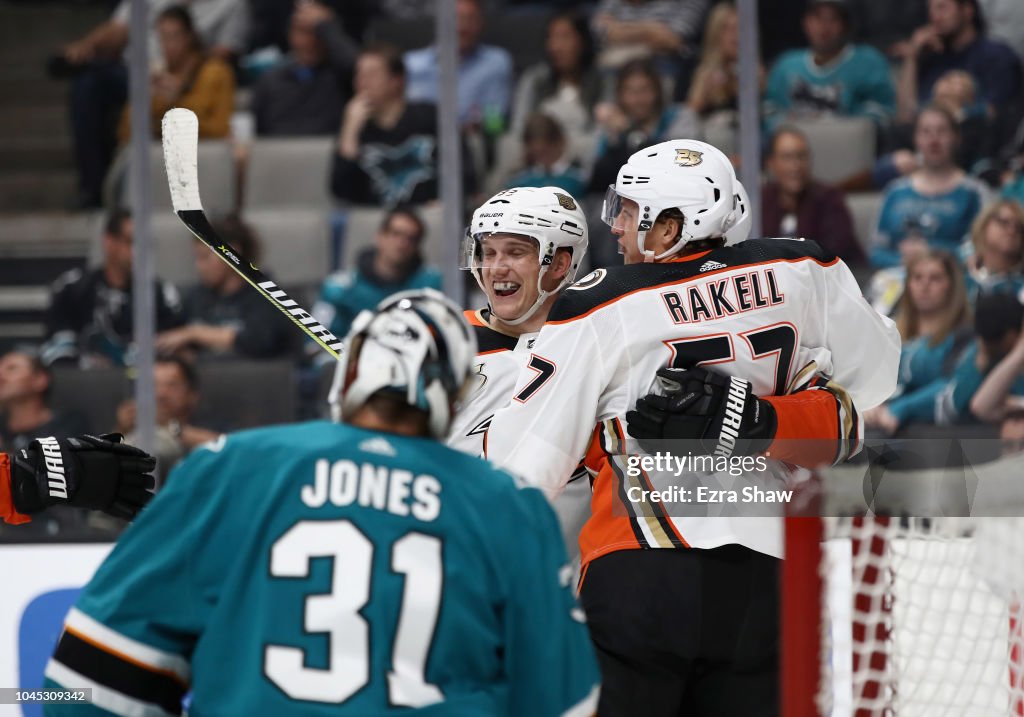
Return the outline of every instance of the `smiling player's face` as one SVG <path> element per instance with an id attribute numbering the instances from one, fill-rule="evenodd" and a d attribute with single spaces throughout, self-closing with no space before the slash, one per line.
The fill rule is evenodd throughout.
<path id="1" fill-rule="evenodd" d="M 482 274 L 484 290 L 494 314 L 497 318 L 508 321 L 517 319 L 533 306 L 539 295 L 537 281 L 540 268 L 537 242 L 531 238 L 510 234 L 493 234 L 481 240 Z"/>

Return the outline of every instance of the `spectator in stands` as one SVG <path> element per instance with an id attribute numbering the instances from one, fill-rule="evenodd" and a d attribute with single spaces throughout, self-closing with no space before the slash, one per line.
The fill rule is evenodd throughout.
<path id="1" fill-rule="evenodd" d="M 797 128 L 782 126 L 771 137 L 766 158 L 766 169 L 770 177 L 762 188 L 762 234 L 766 236 L 801 237 L 814 240 L 828 251 L 836 254 L 849 264 L 857 265 L 865 263 L 864 253 L 855 235 L 852 219 L 841 191 L 814 180 L 811 174 L 811 151 L 805 136 Z"/>
<path id="2" fill-rule="evenodd" d="M 784 52 L 803 45 L 806 40 L 801 26 L 807 0 L 770 0 L 770 4 L 759 4 L 758 23 L 758 43 L 762 61 L 770 64 L 776 58 Z"/>
<path id="3" fill-rule="evenodd" d="M 738 88 L 739 22 L 735 5 L 731 2 L 722 2 L 714 6 L 708 19 L 699 63 L 694 73 L 686 101 L 690 108 L 706 122 L 715 114 L 723 111 L 733 113 L 738 109 Z"/>
<path id="4" fill-rule="evenodd" d="M 418 21 L 433 17 L 435 7 L 430 3 L 426 3 L 421 0 L 377 0 L 378 10 L 380 15 L 392 20 L 407 21 Z"/>
<path id="5" fill-rule="evenodd" d="M 294 328 L 283 314 L 247 285 L 246 281 L 205 245 L 196 240 L 193 245 L 199 283 L 184 295 L 184 326 L 159 333 L 155 345 L 161 353 L 172 355 L 180 353 L 197 354 L 196 358 L 240 358 L 265 359 L 285 356 L 293 344 Z M 238 217 L 231 216 L 214 223 L 217 235 L 251 261 L 258 264 L 260 255 L 257 237 Z"/>
<path id="6" fill-rule="evenodd" d="M 592 30 L 600 45 L 599 65 L 604 68 L 619 69 L 632 60 L 642 57 L 653 57 L 666 67 L 664 74 L 674 75 L 679 56 L 691 54 L 703 28 L 704 17 L 709 4 L 707 0 L 601 0 L 592 17 Z"/>
<path id="7" fill-rule="evenodd" d="M 194 425 L 193 416 L 200 399 L 200 386 L 198 374 L 193 364 L 180 356 L 157 356 L 154 366 L 154 389 L 156 409 L 156 445 L 153 452 L 157 459 L 157 472 L 161 485 L 175 464 L 185 457 L 197 446 L 217 439 L 221 433 Z M 126 443 L 137 443 L 136 424 L 136 407 L 133 398 L 125 401 L 118 407 L 116 431 L 125 435 Z"/>
<path id="8" fill-rule="evenodd" d="M 540 111 L 558 121 L 567 134 L 571 136 L 592 131 L 594 107 L 604 98 L 604 88 L 601 76 L 594 65 L 594 48 L 586 20 L 576 12 L 563 12 L 553 16 L 547 23 L 544 62 L 531 66 L 524 71 L 516 88 L 510 131 L 520 135 L 528 118 L 534 111 Z"/>
<path id="9" fill-rule="evenodd" d="M 920 158 L 920 166 L 908 175 L 893 182 L 886 189 L 879 217 L 871 262 L 876 267 L 896 267 L 929 246 L 959 252 L 973 220 L 987 200 L 988 190 L 981 182 L 968 176 L 955 162 L 954 158 L 959 132 L 955 117 L 944 107 L 931 105 L 918 114 L 914 134 L 915 148 Z"/>
<path id="10" fill-rule="evenodd" d="M 968 292 L 973 301 L 979 293 L 1008 292 L 1016 293 L 1024 288 L 1024 209 L 1017 202 L 1006 199 L 999 199 L 987 205 L 979 214 L 972 225 L 971 234 L 973 254 L 966 259 Z"/>
<path id="11" fill-rule="evenodd" d="M 543 113 L 538 112 L 530 115 L 522 132 L 525 168 L 511 177 L 507 183 L 506 188 L 521 186 L 528 187 L 540 187 L 551 186 L 560 187 L 573 196 L 582 196 L 585 190 L 587 178 L 584 174 L 579 162 L 572 159 L 568 154 L 567 141 L 563 129 L 557 121 Z"/>
<path id="12" fill-rule="evenodd" d="M 38 436 L 50 436 L 65 438 L 84 433 L 90 429 L 80 415 L 75 413 L 63 413 L 50 407 L 49 400 L 51 377 L 49 369 L 43 365 L 37 352 L 23 348 L 17 348 L 0 356 L 0 411 L 2 415 L 0 422 L 0 449 L 10 454 L 25 447 Z"/>
<path id="13" fill-rule="evenodd" d="M 503 130 L 508 116 L 513 85 L 513 65 L 511 57 L 504 49 L 480 43 L 484 25 L 484 18 L 481 0 L 456 0 L 456 9 L 459 63 L 458 70 L 458 108 L 459 122 L 464 128 L 481 129 L 488 135 L 497 135 Z M 438 100 L 439 66 L 436 45 L 406 53 L 405 62 L 408 79 L 406 94 L 409 102 L 427 102 L 436 104 Z"/>
<path id="14" fill-rule="evenodd" d="M 160 137 L 162 116 L 171 108 L 180 107 L 192 110 L 198 117 L 200 138 L 225 138 L 229 133 L 229 122 L 234 109 L 235 84 L 233 71 L 223 59 L 206 53 L 187 7 L 183 5 L 174 5 L 163 10 L 158 17 L 157 26 L 162 58 L 159 68 L 151 76 L 150 128 L 154 137 Z M 122 144 L 130 137 L 130 107 L 124 107 L 118 134 Z"/>
<path id="15" fill-rule="evenodd" d="M 842 0 L 811 0 L 803 18 L 803 26 L 810 48 L 787 52 L 778 59 L 769 73 L 764 104 L 765 123 L 770 129 L 787 120 L 835 115 L 869 117 L 880 127 L 887 125 L 895 110 L 895 95 L 888 64 L 884 57 L 873 47 L 851 43 L 849 9 Z"/>
<path id="16" fill-rule="evenodd" d="M 906 288 L 897 308 L 896 321 L 903 341 L 897 391 L 885 404 L 865 412 L 864 419 L 867 426 L 877 428 L 889 434 L 910 423 L 935 424 L 937 400 L 947 386 L 959 358 L 972 339 L 969 323 L 970 319 L 963 274 L 957 258 L 947 252 L 929 250 L 914 257 L 908 268 Z"/>
<path id="17" fill-rule="evenodd" d="M 682 84 L 676 85 L 676 99 L 685 99 L 688 107 L 700 118 L 706 140 L 732 157 L 738 152 L 738 90 L 739 22 L 735 5 L 731 2 L 720 2 L 711 10 L 706 27 L 700 59 L 685 97 L 681 95 Z M 764 80 L 764 68 L 759 64 L 759 84 L 763 90 Z"/>
<path id="18" fill-rule="evenodd" d="M 909 44 L 908 39 L 914 30 L 926 23 L 928 18 L 927 6 L 925 2 L 887 2 L 881 3 L 876 0 L 849 0 L 851 23 L 857 42 L 871 44 L 888 57 L 895 59 L 902 59 Z"/>
<path id="19" fill-rule="evenodd" d="M 291 33 L 294 14 L 307 3 L 294 0 L 247 0 L 252 18 L 249 44 L 251 48 L 262 48 L 273 47 L 286 53 L 292 50 Z M 312 0 L 318 4 L 325 6 L 331 10 L 335 22 L 339 24 L 347 36 L 358 43 L 362 42 L 366 27 L 372 15 L 382 11 L 382 4 L 380 0 Z M 345 76 L 350 79 L 350 72 Z"/>
<path id="20" fill-rule="evenodd" d="M 133 225 L 130 213 L 125 210 L 115 210 L 108 216 L 102 240 L 103 260 L 102 266 L 89 270 L 73 269 L 60 276 L 52 287 L 52 296 L 45 320 L 47 340 L 40 354 L 44 363 L 50 365 L 57 361 L 76 361 L 81 367 L 131 365 L 133 361 L 132 350 L 132 253 Z M 181 297 L 173 284 L 157 280 L 154 284 L 157 330 L 161 331 L 182 325 Z"/>
<path id="21" fill-rule="evenodd" d="M 1009 351 L 995 364 L 971 399 L 970 406 L 971 413 L 978 419 L 987 423 L 1003 423 L 1009 412 L 1024 409 L 1024 328 L 1018 327 L 1016 340 Z"/>
<path id="22" fill-rule="evenodd" d="M 961 69 L 971 74 L 979 88 L 979 100 L 992 110 L 1001 108 L 1018 99 L 1021 86 L 1021 71 L 1019 59 L 1009 47 L 986 36 L 982 16 L 976 0 L 929 0 L 929 22 L 915 31 L 911 38 L 899 76 L 898 95 L 899 116 L 906 122 L 913 117 L 918 107 L 931 100 L 935 83 L 948 70 Z"/>
<path id="23" fill-rule="evenodd" d="M 1014 200 L 1024 206 L 1024 121 L 1021 121 L 1015 131 L 1013 140 L 1006 145 L 1000 154 L 1004 160 L 1002 168 L 1003 172 L 1001 188 L 999 192 L 1002 197 Z"/>
<path id="24" fill-rule="evenodd" d="M 69 104 L 79 188 L 79 203 L 84 207 L 100 207 L 103 180 L 114 155 L 118 119 L 127 95 L 127 68 L 121 57 L 129 42 L 129 16 L 131 0 L 122 0 L 110 18 L 61 50 L 58 62 L 51 65 L 56 72 L 73 75 Z M 199 34 L 212 55 L 224 59 L 230 59 L 245 50 L 249 15 L 247 0 L 191 0 L 189 7 Z M 156 31 L 157 19 L 163 10 L 175 4 L 175 0 L 149 0 L 151 32 L 148 44 L 151 63 L 159 60 L 159 44 Z"/>
<path id="25" fill-rule="evenodd" d="M 255 119 L 256 133 L 261 136 L 301 136 L 334 134 L 339 126 L 344 106 L 350 94 L 351 79 L 358 51 L 357 45 L 345 34 L 330 8 L 319 2 L 297 3 L 289 24 L 288 41 L 290 55 L 286 62 L 260 76 L 253 90 L 251 109 Z"/>
<path id="26" fill-rule="evenodd" d="M 397 207 L 386 214 L 375 237 L 374 246 L 360 253 L 354 268 L 328 276 L 321 289 L 320 296 L 312 311 L 317 319 L 337 336 L 346 336 L 353 321 L 360 311 L 372 308 L 389 296 L 400 291 L 425 288 L 441 289 L 441 274 L 436 268 L 424 264 L 420 251 L 425 235 L 424 223 L 411 207 Z"/>
<path id="27" fill-rule="evenodd" d="M 973 400 L 991 371 L 1011 354 L 1021 340 L 1022 324 L 1024 320 L 1024 308 L 1015 294 L 1004 292 L 980 294 L 975 305 L 975 341 L 965 350 L 954 371 L 952 379 L 939 398 L 937 405 L 937 423 L 947 424 L 975 421 Z M 999 401 L 995 400 L 1004 387 L 1010 387 L 1003 395 L 1024 396 L 1024 376 L 1012 377 L 1008 362 L 979 401 L 978 408 L 981 415 L 989 415 L 988 410 L 1000 411 Z"/>
<path id="28" fill-rule="evenodd" d="M 592 171 L 588 191 L 602 194 L 609 185 L 614 183 L 618 170 L 632 154 L 642 148 L 673 138 L 695 138 L 700 135 L 696 118 L 689 108 L 665 104 L 662 81 L 653 65 L 646 59 L 630 61 L 619 72 L 616 83 L 616 102 L 600 104 L 595 111 L 595 118 L 600 128 L 595 164 Z"/>
<path id="29" fill-rule="evenodd" d="M 956 150 L 956 162 L 965 171 L 985 180 L 989 185 L 997 185 L 1000 179 L 995 157 L 998 151 L 997 132 L 996 127 L 984 105 L 976 102 L 976 85 L 970 74 L 961 70 L 951 70 L 938 79 L 934 91 L 934 104 L 946 108 L 956 119 L 960 138 Z M 897 177 L 908 174 L 919 167 L 920 157 L 913 150 L 913 126 L 903 123 L 893 129 L 890 144 L 900 148 L 879 157 L 872 171 L 873 186 L 881 188 Z"/>
<path id="30" fill-rule="evenodd" d="M 436 111 L 433 105 L 405 100 L 405 66 L 397 49 L 384 45 L 365 47 L 357 60 L 355 76 L 355 94 L 346 105 L 332 170 L 331 187 L 336 198 L 359 204 L 393 206 L 405 202 L 420 203 L 437 198 L 436 136 L 437 132 Z"/>
<path id="31" fill-rule="evenodd" d="M 977 101 L 977 86 L 972 76 L 964 70 L 951 70 L 940 77 L 934 85 L 933 103 L 947 108 L 956 119 L 958 123 L 960 137 L 957 148 L 956 161 L 967 172 L 982 179 L 992 187 L 997 187 L 1001 179 L 996 157 L 999 152 L 1000 130 L 999 123 L 991 116 L 989 108 Z"/>

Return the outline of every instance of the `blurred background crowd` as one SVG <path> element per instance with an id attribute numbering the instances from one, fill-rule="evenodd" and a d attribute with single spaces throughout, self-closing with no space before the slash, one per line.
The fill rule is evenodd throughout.
<path id="1" fill-rule="evenodd" d="M 1024 441 L 1024 91 L 1024 1 L 1010 0 L 761 0 L 762 236 L 811 238 L 849 263 L 872 304 L 898 322 L 904 343 L 898 394 L 865 417 L 873 432 L 903 436 L 947 430 Z M 340 337 L 360 310 L 403 288 L 442 286 L 443 244 L 461 240 L 440 233 L 437 130 L 438 64 L 431 2 L 400 0 L 149 0 L 152 130 L 170 106 L 191 108 L 200 119 L 199 168 L 205 204 L 221 235 L 302 300 Z M 36 434 L 133 429 L 131 316 L 133 223 L 127 184 L 129 0 L 0 0 L 5 105 L 0 132 L 0 442 L 9 451 Z M 626 157 L 644 146 L 679 137 L 705 139 L 738 159 L 738 14 L 732 2 L 705 0 L 601 0 L 581 5 L 562 1 L 455 0 L 459 59 L 458 107 L 467 211 L 503 187 L 557 185 L 581 199 L 591 218 L 590 268 L 620 263 L 609 230 L 600 220 L 600 199 Z M 152 170 L 157 286 L 157 419 L 162 474 L 192 448 L 223 430 L 321 415 L 329 375 L 324 356 L 201 244 L 193 243 L 171 212 L 156 142 Z"/>

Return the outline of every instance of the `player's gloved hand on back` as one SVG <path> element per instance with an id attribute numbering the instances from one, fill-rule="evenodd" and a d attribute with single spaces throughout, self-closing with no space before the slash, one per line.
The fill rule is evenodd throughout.
<path id="1" fill-rule="evenodd" d="M 737 377 L 727 376 L 698 366 L 690 369 L 660 368 L 656 375 L 661 394 L 653 393 L 639 399 L 634 410 L 626 412 L 627 432 L 651 452 L 671 450 L 671 445 L 644 443 L 653 440 L 698 440 L 706 454 L 725 456 L 758 454 L 766 450 L 774 437 L 778 425 L 774 406 L 752 394 L 751 383 Z"/>
<path id="2" fill-rule="evenodd" d="M 139 449 L 121 442 L 122 435 L 115 433 L 97 436 L 85 435 L 64 439 L 49 437 L 38 438 L 12 456 L 11 483 L 14 506 L 19 513 L 30 514 L 38 512 L 52 505 L 62 503 L 77 507 L 100 510 L 118 518 L 132 519 L 153 496 L 155 458 Z"/>

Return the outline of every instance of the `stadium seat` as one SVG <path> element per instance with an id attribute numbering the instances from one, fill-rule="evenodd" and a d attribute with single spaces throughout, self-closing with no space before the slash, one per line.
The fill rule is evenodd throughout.
<path id="1" fill-rule="evenodd" d="M 200 382 L 200 402 L 195 410 L 195 425 L 232 430 L 295 420 L 296 406 L 293 368 L 290 361 L 264 361 L 228 360 L 203 362 L 197 365 Z M 84 418 L 89 429 L 97 433 L 111 431 L 115 427 L 117 406 L 124 400 L 133 396 L 126 368 L 116 368 L 84 370 L 73 367 L 57 367 L 53 372 L 52 404 L 62 411 L 77 413 Z"/>
<path id="2" fill-rule="evenodd" d="M 797 121 L 792 123 L 807 136 L 812 152 L 812 173 L 819 181 L 834 184 L 872 167 L 876 151 L 876 132 L 874 123 L 870 118 L 842 117 Z"/>
<path id="3" fill-rule="evenodd" d="M 245 213 L 243 217 L 256 233 L 261 245 L 262 259 L 257 265 L 276 281 L 285 286 L 316 286 L 329 271 L 327 216 L 325 212 L 313 209 L 254 209 Z M 194 266 L 194 241 L 191 234 L 171 212 L 153 215 L 153 235 L 158 276 L 184 288 L 196 283 L 197 278 Z"/>
<path id="4" fill-rule="evenodd" d="M 262 258 L 258 266 L 283 286 L 317 286 L 330 271 L 329 232 L 326 212 L 318 209 L 301 208 L 283 209 L 268 209 L 263 208 L 247 210 L 242 217 L 257 234 L 262 250 Z"/>
<path id="5" fill-rule="evenodd" d="M 515 12 L 506 12 L 487 18 L 482 38 L 483 43 L 499 46 L 508 51 L 512 57 L 517 77 L 528 67 L 544 60 L 546 34 L 544 30 L 550 11 L 546 8 L 535 10 L 522 9 Z"/>
<path id="6" fill-rule="evenodd" d="M 427 46 L 433 42 L 435 26 L 433 17 L 408 20 L 398 20 L 381 15 L 370 21 L 365 34 L 368 43 L 384 43 L 396 46 L 402 52 Z"/>
<path id="7" fill-rule="evenodd" d="M 499 46 L 507 50 L 512 57 L 517 74 L 527 67 L 543 60 L 545 37 L 543 30 L 549 12 L 545 8 L 537 11 L 523 11 L 490 15 L 486 21 L 482 38 L 483 43 Z M 367 42 L 392 44 L 403 52 L 428 46 L 434 41 L 435 21 L 433 16 L 409 20 L 401 20 L 380 16 L 370 22 L 365 33 Z"/>
<path id="8" fill-rule="evenodd" d="M 865 253 L 870 253 L 872 241 L 883 197 L 882 193 L 874 192 L 872 193 L 855 193 L 846 195 L 846 202 L 852 217 L 856 237 Z"/>
<path id="9" fill-rule="evenodd" d="M 204 209 L 212 215 L 228 213 L 236 207 L 236 168 L 230 144 L 227 140 L 204 140 L 199 143 L 197 163 L 201 196 Z M 162 146 L 158 141 L 151 144 L 150 173 L 153 212 L 170 211 L 172 205 L 164 166 Z M 132 207 L 129 188 L 130 154 L 126 147 L 118 156 L 106 179 L 108 194 L 118 206 Z"/>
<path id="10" fill-rule="evenodd" d="M 196 425 L 231 430 L 294 421 L 296 417 L 296 398 L 294 370 L 290 361 L 261 361 L 232 360 L 203 362 L 198 365 L 200 384 L 200 401 L 195 414 Z"/>
<path id="11" fill-rule="evenodd" d="M 374 245 L 374 237 L 384 217 L 384 211 L 376 207 L 353 207 L 344 212 L 344 225 L 341 258 L 341 268 L 346 269 L 354 267 L 359 254 Z"/>
<path id="12" fill-rule="evenodd" d="M 315 137 L 317 138 L 258 139 L 253 144 L 245 173 L 244 186 L 242 190 L 244 206 L 254 208 L 289 207 L 305 207 L 325 209 L 331 205 L 329 186 L 334 137 Z"/>
<path id="13" fill-rule="evenodd" d="M 116 424 L 116 411 L 119 404 L 130 395 L 131 387 L 126 368 L 111 368 L 83 370 L 75 366 L 55 366 L 52 372 L 51 402 L 54 407 L 60 411 L 67 413 L 76 413 L 82 416 L 89 430 L 98 433 L 112 431 Z"/>
<path id="14" fill-rule="evenodd" d="M 181 289 L 197 283 L 194 258 L 194 248 L 195 240 L 190 232 L 171 211 L 155 212 L 152 218 L 152 232 L 156 271 L 159 278 L 172 282 Z"/>

